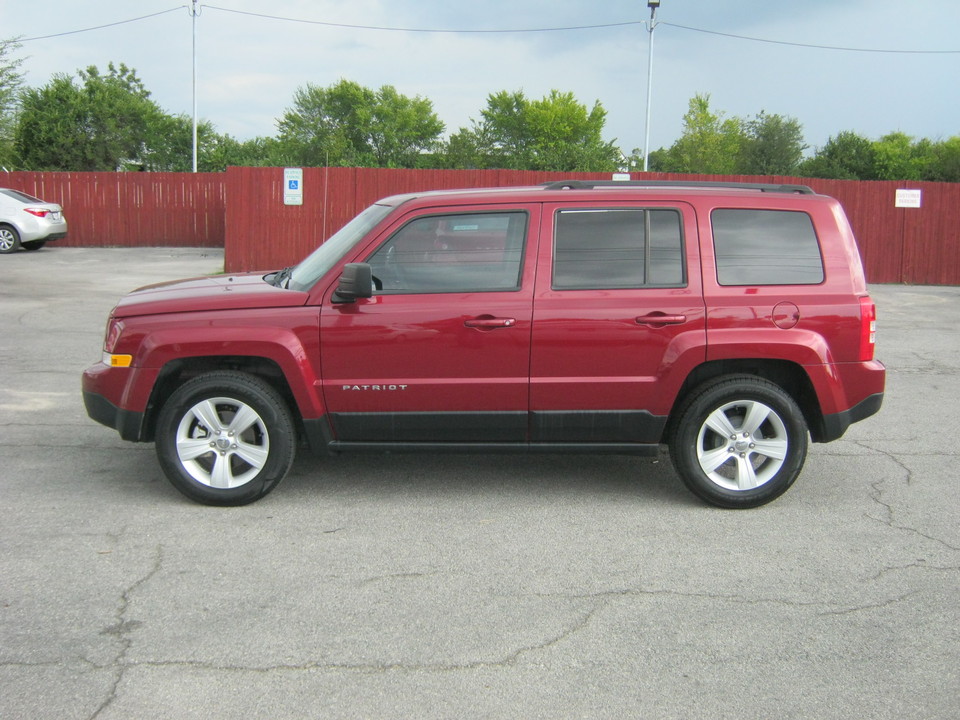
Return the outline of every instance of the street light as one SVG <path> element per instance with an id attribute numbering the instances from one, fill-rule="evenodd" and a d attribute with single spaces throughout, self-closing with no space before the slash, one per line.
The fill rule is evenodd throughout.
<path id="1" fill-rule="evenodd" d="M 656 11 L 660 4 L 660 0 L 648 0 L 647 4 L 650 9 L 650 20 L 648 24 L 649 43 L 648 58 L 648 69 L 645 130 L 643 170 L 644 172 L 648 171 L 649 163 L 650 128 L 651 118 L 652 91 L 653 69 L 653 47 L 654 31 L 656 24 Z"/>
<path id="2" fill-rule="evenodd" d="M 197 100 L 197 59 L 196 42 L 197 38 L 196 29 L 196 21 L 200 11 L 198 4 L 198 0 L 192 0 L 192 6 L 188 9 L 192 19 L 192 100 L 193 107 L 192 118 L 192 172 L 196 173 L 198 169 L 198 130 L 197 109 L 198 105 Z"/>

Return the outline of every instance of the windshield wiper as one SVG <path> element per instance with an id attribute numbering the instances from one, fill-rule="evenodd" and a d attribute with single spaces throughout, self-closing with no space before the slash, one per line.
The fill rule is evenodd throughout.
<path id="1" fill-rule="evenodd" d="M 272 285 L 286 289 L 288 286 L 290 276 L 295 266 L 289 266 L 275 273 L 270 281 Z"/>

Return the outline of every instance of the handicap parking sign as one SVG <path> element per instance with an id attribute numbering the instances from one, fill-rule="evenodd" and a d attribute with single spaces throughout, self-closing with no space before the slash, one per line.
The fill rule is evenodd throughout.
<path id="1" fill-rule="evenodd" d="M 285 205 L 303 205 L 303 189 L 302 184 L 303 176 L 303 172 L 302 168 L 284 168 L 284 196 L 283 200 Z"/>

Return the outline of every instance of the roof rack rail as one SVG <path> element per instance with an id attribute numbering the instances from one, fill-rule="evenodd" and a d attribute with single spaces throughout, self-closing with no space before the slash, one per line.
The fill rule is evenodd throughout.
<path id="1" fill-rule="evenodd" d="M 608 180 L 567 180 L 547 182 L 541 185 L 547 190 L 564 190 L 593 189 L 599 187 L 646 187 L 653 188 L 662 187 L 723 188 L 753 190 L 764 192 L 793 193 L 800 194 L 814 194 L 814 190 L 808 186 L 796 184 L 755 183 L 743 182 L 703 181 L 655 180 L 624 181 Z"/>

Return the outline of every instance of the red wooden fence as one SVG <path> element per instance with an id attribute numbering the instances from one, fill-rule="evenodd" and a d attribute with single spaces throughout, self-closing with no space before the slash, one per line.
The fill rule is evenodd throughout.
<path id="1" fill-rule="evenodd" d="M 187 246 L 225 247 L 225 269 L 232 272 L 282 267 L 298 261 L 371 202 L 392 194 L 447 188 L 522 185 L 567 178 L 600 179 L 610 176 L 602 174 L 491 170 L 401 170 L 358 168 L 303 168 L 303 206 L 283 205 L 283 168 L 231 168 L 225 173 L 0 173 L 0 186 L 15 188 L 64 205 L 70 236 L 57 244 L 72 246 Z M 783 177 L 665 175 L 652 173 L 641 176 L 648 179 L 764 181 L 806 184 L 841 201 L 855 230 L 869 282 L 960 285 L 960 184 L 838 181 Z M 896 208 L 893 201 L 898 187 L 922 190 L 921 208 Z"/>
<path id="2" fill-rule="evenodd" d="M 108 247 L 168 246 L 179 247 L 220 247 L 224 246 L 225 186 L 223 173 L 197 173 L 27 172 L 0 173 L 0 186 L 13 188 L 48 201 L 62 204 L 68 224 L 68 237 L 56 243 L 63 246 Z"/>

